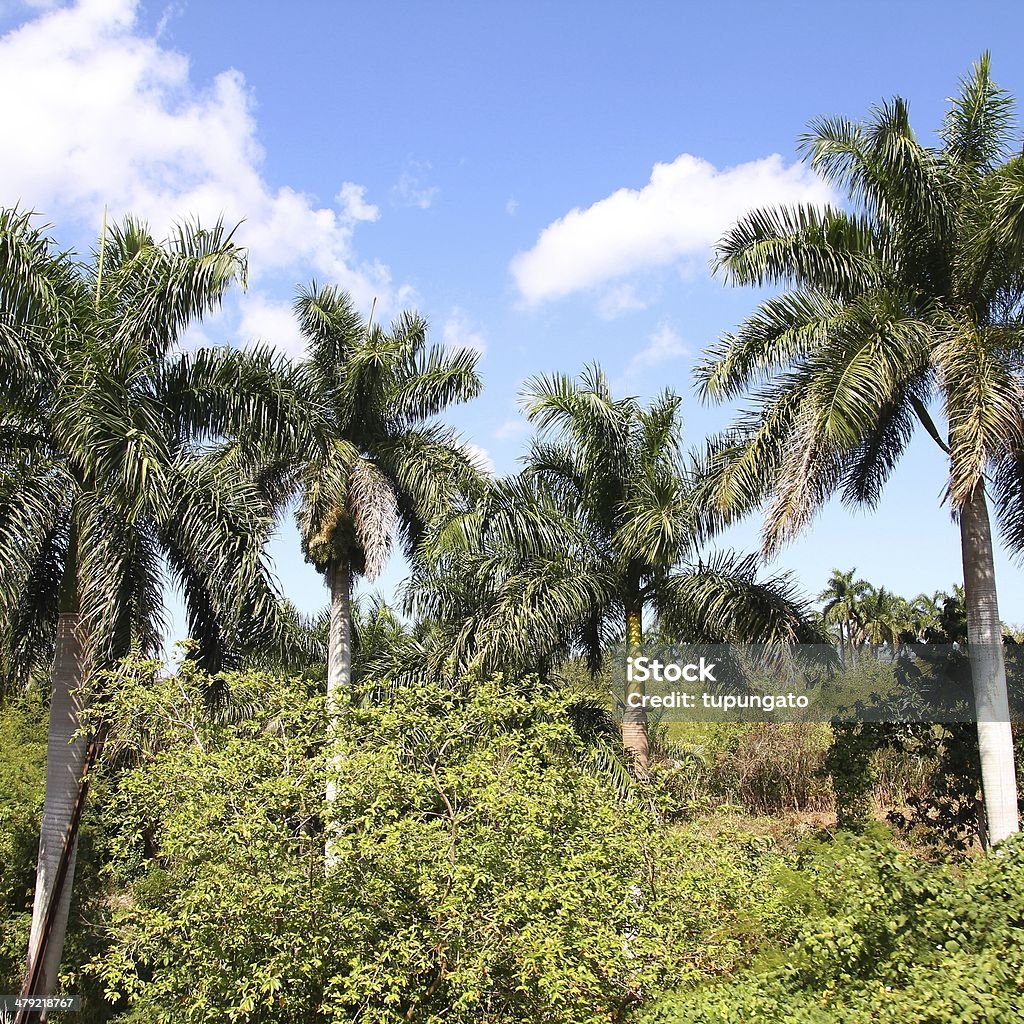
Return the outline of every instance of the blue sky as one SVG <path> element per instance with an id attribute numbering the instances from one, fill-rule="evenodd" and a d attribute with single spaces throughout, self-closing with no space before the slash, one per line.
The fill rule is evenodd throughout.
<path id="1" fill-rule="evenodd" d="M 158 229 L 186 213 L 246 219 L 240 235 L 251 251 L 251 286 L 190 339 L 243 344 L 258 336 L 297 356 L 302 351 L 287 309 L 295 286 L 312 278 L 340 281 L 367 309 L 374 296 L 385 313 L 415 306 L 429 318 L 435 341 L 480 347 L 486 394 L 451 417 L 500 473 L 513 470 L 526 437 L 515 399 L 522 378 L 541 371 L 572 371 L 597 358 L 619 390 L 645 396 L 667 386 L 683 394 L 687 434 L 694 443 L 729 420 L 729 409 L 701 407 L 692 394 L 691 368 L 699 350 L 750 312 L 758 296 L 712 281 L 707 268 L 712 240 L 746 208 L 779 201 L 828 199 L 828 190 L 797 162 L 796 140 L 810 119 L 829 114 L 863 115 L 874 101 L 902 94 L 922 135 L 938 127 L 946 99 L 983 49 L 992 50 L 995 78 L 1017 96 L 1024 96 L 1021 50 L 1024 11 L 1017 3 L 695 4 L 549 3 L 183 3 L 139 5 L 128 0 L 88 0 L 78 4 L 0 3 L 0 88 L 4 96 L 0 200 L 41 210 L 63 243 L 87 249 L 99 228 L 103 207 L 146 215 Z M 960 581 L 958 531 L 940 502 L 945 465 L 931 442 L 919 437 L 892 479 L 881 507 L 872 514 L 832 506 L 776 561 L 815 593 L 834 567 L 855 567 L 871 581 L 910 596 Z M 294 531 L 287 526 L 272 549 L 283 586 L 301 608 L 315 611 L 326 597 L 318 577 L 301 562 Z M 1024 623 L 1022 571 L 1002 556 L 997 563 L 1003 619 Z M 724 544 L 757 547 L 756 522 L 734 529 Z M 380 583 L 388 592 L 402 572 L 397 562 Z"/>

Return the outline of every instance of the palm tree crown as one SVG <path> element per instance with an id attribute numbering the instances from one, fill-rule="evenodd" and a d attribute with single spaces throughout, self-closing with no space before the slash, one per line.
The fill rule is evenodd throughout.
<path id="1" fill-rule="evenodd" d="M 311 419 L 323 440 L 306 458 L 300 472 L 303 496 L 298 518 L 306 557 L 324 573 L 339 559 L 346 561 L 355 574 L 378 575 L 397 536 L 411 556 L 425 525 L 447 509 L 463 487 L 477 477 L 470 456 L 453 429 L 433 419 L 453 403 L 468 400 L 478 395 L 482 384 L 475 370 L 478 354 L 468 349 L 453 351 L 426 345 L 426 323 L 419 315 L 400 314 L 389 330 L 364 322 L 343 290 L 313 285 L 300 291 L 295 306 L 301 329 L 308 344 L 308 358 L 299 371 L 300 384 L 312 409 Z"/>
<path id="2" fill-rule="evenodd" d="M 997 508 L 1007 541 L 1017 549 L 1024 543 L 1024 435 L 1020 316 L 1024 294 L 1024 158 L 1015 155 L 1010 99 L 991 82 L 987 57 L 980 62 L 947 113 L 941 150 L 923 146 L 911 131 L 906 103 L 900 98 L 876 108 L 864 125 L 837 117 L 817 122 L 801 144 L 813 168 L 848 196 L 854 211 L 805 207 L 757 210 L 742 218 L 718 244 L 718 268 L 736 284 L 785 285 L 791 290 L 768 300 L 736 331 L 710 347 L 696 374 L 704 396 L 718 400 L 753 393 L 757 405 L 719 445 L 717 471 L 720 500 L 735 510 L 757 507 L 766 495 L 765 546 L 769 551 L 798 533 L 826 499 L 837 491 L 849 502 L 875 504 L 918 421 L 950 455 L 949 493 L 954 509 L 960 509 L 984 482 L 984 471 L 991 469 Z M 932 398 L 942 399 L 949 435 L 944 440 L 927 409 Z"/>
<path id="3" fill-rule="evenodd" d="M 0 601 L 3 605 L 4 651 L 8 671 L 21 671 L 50 658 L 58 610 L 82 612 L 91 660 L 100 665 L 125 654 L 133 642 L 152 652 L 163 638 L 162 595 L 165 570 L 181 585 L 200 659 L 216 668 L 226 654 L 227 633 L 262 634 L 273 617 L 274 587 L 259 549 L 270 519 L 256 488 L 236 473 L 215 445 L 225 435 L 238 432 L 284 401 L 270 354 L 227 349 L 180 352 L 174 347 L 183 327 L 216 306 L 232 282 L 244 278 L 245 256 L 220 224 L 211 230 L 183 224 L 166 245 L 157 244 L 144 226 L 130 219 L 109 229 L 103 244 L 103 262 L 85 267 L 64 254 L 53 254 L 24 288 L 48 299 L 23 324 L 20 337 L 29 341 L 5 388 L 0 503 Z M 25 219 L 8 214 L 0 229 L 5 247 L 46 245 Z M 7 301 L 7 316 L 20 315 Z"/>

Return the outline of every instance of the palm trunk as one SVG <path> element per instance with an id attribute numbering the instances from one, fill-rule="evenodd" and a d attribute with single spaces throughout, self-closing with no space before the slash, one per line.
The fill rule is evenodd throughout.
<path id="1" fill-rule="evenodd" d="M 77 848 L 77 835 L 75 806 L 79 799 L 89 743 L 86 737 L 72 738 L 79 729 L 78 691 L 83 681 L 83 653 L 80 632 L 80 613 L 76 611 L 63 611 L 59 614 L 51 697 L 44 806 L 37 866 L 37 876 L 26 975 L 30 980 L 42 946 L 42 960 L 30 995 L 52 995 L 55 991 L 68 921 Z M 67 840 L 69 847 L 63 871 L 60 864 Z"/>
<path id="2" fill-rule="evenodd" d="M 352 631 L 351 608 L 351 568 L 347 559 L 337 558 L 332 562 L 329 572 L 331 599 L 326 693 L 331 735 L 337 736 L 340 708 L 351 699 L 351 637 Z M 325 855 L 326 867 L 329 872 L 338 858 L 332 850 L 333 822 L 333 807 L 337 794 L 336 776 L 341 767 L 339 754 L 331 757 L 330 771 L 326 788 L 327 813 L 328 819 Z"/>
<path id="3" fill-rule="evenodd" d="M 969 649 L 978 722 L 983 794 L 989 842 L 994 844 L 1019 830 L 1017 792 L 1012 731 L 1009 711 L 1001 625 L 998 609 L 990 525 L 983 483 L 979 485 L 960 511 L 960 523 Z"/>
<path id="4" fill-rule="evenodd" d="M 622 729 L 622 739 L 624 748 L 634 756 L 636 766 L 641 777 L 645 777 L 649 769 L 649 740 L 646 707 L 630 707 L 630 695 L 644 696 L 645 689 L 642 683 L 626 681 L 626 705 L 623 712 Z M 638 601 L 626 608 L 626 636 L 627 648 L 630 653 L 642 642 L 642 604 Z"/>

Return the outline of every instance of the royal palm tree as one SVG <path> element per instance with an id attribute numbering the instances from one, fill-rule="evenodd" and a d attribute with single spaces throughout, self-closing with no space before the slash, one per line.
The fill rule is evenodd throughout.
<path id="1" fill-rule="evenodd" d="M 615 643 L 641 644 L 646 615 L 657 617 L 661 634 L 692 642 L 778 642 L 807 636 L 808 611 L 786 578 L 758 581 L 756 560 L 722 553 L 700 560 L 702 526 L 682 445 L 678 396 L 665 392 L 645 407 L 635 398 L 614 399 L 603 371 L 589 365 L 577 380 L 561 374 L 534 377 L 525 383 L 520 400 L 528 418 L 538 428 L 518 476 L 496 484 L 476 507 L 450 523 L 435 541 L 442 573 L 422 572 L 416 582 L 420 612 L 446 621 L 463 620 L 447 645 L 456 657 L 465 650 L 464 664 L 531 667 L 575 653 L 583 656 L 596 672 L 606 650 Z M 625 708 L 622 739 L 642 773 L 647 770 L 650 747 L 644 710 Z"/>
<path id="2" fill-rule="evenodd" d="M 244 634 L 258 642 L 273 620 L 274 588 L 260 551 L 271 516 L 257 487 L 235 475 L 215 446 L 220 438 L 277 416 L 286 400 L 270 355 L 226 350 L 180 352 L 174 346 L 183 329 L 219 303 L 231 283 L 244 278 L 245 256 L 220 223 L 210 230 L 182 224 L 165 244 L 158 244 L 143 225 L 129 219 L 105 232 L 96 260 L 83 263 L 59 252 L 24 214 L 0 213 L 0 362 L 5 370 L 0 417 L 0 653 L 8 674 L 18 677 L 50 658 L 53 664 L 46 784 L 26 988 L 37 994 L 52 993 L 62 952 L 72 888 L 77 832 L 87 773 L 98 744 L 79 734 L 79 710 L 94 674 L 136 648 L 155 654 L 163 635 L 162 591 L 166 574 L 181 586 L 199 659 L 215 669 L 225 658 L 227 637 Z"/>
<path id="3" fill-rule="evenodd" d="M 426 344 L 427 325 L 420 316 L 403 312 L 388 329 L 363 320 L 344 291 L 332 286 L 319 287 L 314 283 L 298 292 L 295 309 L 309 354 L 297 373 L 320 444 L 309 449 L 297 472 L 303 494 L 298 519 L 305 557 L 325 576 L 331 594 L 326 686 L 329 708 L 350 699 L 352 678 L 352 587 L 355 576 L 377 577 L 397 538 L 408 556 L 412 556 L 427 524 L 450 512 L 465 491 L 480 484 L 471 456 L 454 431 L 434 418 L 452 404 L 476 397 L 482 386 L 476 370 L 477 353 L 466 348 L 453 351 Z M 332 800 L 333 784 L 328 783 L 328 801 Z"/>
<path id="4" fill-rule="evenodd" d="M 834 569 L 826 587 L 818 597 L 824 604 L 822 612 L 826 624 L 839 626 L 841 650 L 844 656 L 853 656 L 855 639 L 854 630 L 859 604 L 870 589 L 870 585 L 866 580 L 856 579 L 856 568 L 844 572 Z"/>
<path id="5" fill-rule="evenodd" d="M 936 591 L 929 595 L 922 592 L 910 601 L 910 613 L 912 628 L 918 639 L 929 643 L 929 638 L 937 636 L 941 628 L 943 605 L 948 596 L 943 591 Z"/>
<path id="6" fill-rule="evenodd" d="M 1009 547 L 1024 548 L 1024 436 L 1020 317 L 1024 295 L 1024 163 L 1013 124 L 1011 99 L 991 81 L 987 54 L 974 68 L 947 112 L 939 147 L 924 146 L 911 131 L 906 103 L 899 98 L 875 108 L 863 124 L 839 117 L 816 122 L 801 143 L 812 167 L 848 197 L 852 210 L 804 207 L 755 210 L 742 218 L 719 242 L 716 265 L 732 283 L 788 287 L 710 349 L 698 370 L 700 389 L 711 400 L 751 395 L 756 403 L 729 434 L 712 444 L 708 459 L 718 508 L 739 515 L 764 505 L 764 547 L 769 553 L 802 531 L 830 496 L 838 491 L 847 502 L 874 505 L 917 425 L 921 425 L 949 459 L 948 498 L 960 529 L 988 827 L 994 842 L 1018 828 L 1017 800 L 988 507 L 991 496 Z M 940 403 L 946 427 L 932 419 L 932 403 Z"/>
<path id="7" fill-rule="evenodd" d="M 861 639 L 875 648 L 888 645 L 895 652 L 912 632 L 912 620 L 909 604 L 905 599 L 885 589 L 871 587 L 863 596 L 858 609 L 858 616 Z"/>

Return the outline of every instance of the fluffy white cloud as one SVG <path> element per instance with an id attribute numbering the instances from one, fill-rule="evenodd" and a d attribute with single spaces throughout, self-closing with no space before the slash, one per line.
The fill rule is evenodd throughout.
<path id="1" fill-rule="evenodd" d="M 521 296 L 529 305 L 562 297 L 641 270 L 674 263 L 688 257 L 708 255 L 711 246 L 738 216 L 753 208 L 782 203 L 823 203 L 833 200 L 831 189 L 803 164 L 786 165 L 778 154 L 723 170 L 696 156 L 683 154 L 670 163 L 655 164 L 648 184 L 640 189 L 620 189 L 585 209 L 576 208 L 543 229 L 533 248 L 514 257 L 510 268 Z"/>
<path id="2" fill-rule="evenodd" d="M 343 216 L 353 221 L 376 221 L 380 216 L 379 208 L 375 205 L 366 202 L 365 196 L 366 188 L 353 182 L 344 182 L 336 198 L 341 207 Z"/>
<path id="3" fill-rule="evenodd" d="M 483 355 L 486 350 L 486 341 L 484 336 L 471 322 L 462 308 L 455 306 L 442 327 L 442 338 L 444 346 L 449 349 L 455 349 L 464 348 L 473 350 Z"/>
<path id="4" fill-rule="evenodd" d="M 277 302 L 258 292 L 248 292 L 240 302 L 241 314 L 237 333 L 244 343 L 263 342 L 294 358 L 302 358 L 306 351 L 306 343 L 300 332 L 290 303 Z"/>
<path id="5" fill-rule="evenodd" d="M 676 331 L 666 324 L 662 324 L 649 337 L 646 345 L 632 356 L 621 376 L 613 382 L 613 390 L 619 391 L 632 388 L 639 377 L 652 368 L 690 354 L 690 350 L 684 343 Z"/>
<path id="6" fill-rule="evenodd" d="M 316 274 L 341 283 L 363 305 L 376 295 L 386 305 L 392 297 L 390 271 L 378 262 L 360 266 L 351 247 L 354 224 L 377 217 L 359 185 L 344 183 L 333 208 L 293 188 L 271 186 L 261 174 L 263 155 L 245 79 L 239 71 L 225 70 L 208 83 L 193 82 L 188 59 L 140 29 L 136 0 L 81 0 L 71 6 L 48 10 L 0 38 L 0 93 L 9 98 L 0 117 L 4 135 L 16 149 L 0 165 L 0 203 L 35 207 L 66 231 L 68 222 L 90 235 L 98 233 L 105 203 L 113 217 L 130 210 L 148 220 L 159 233 L 182 216 L 196 216 L 207 222 L 222 214 L 230 224 L 244 219 L 236 237 L 249 248 L 252 277 L 284 270 L 296 275 Z"/>

